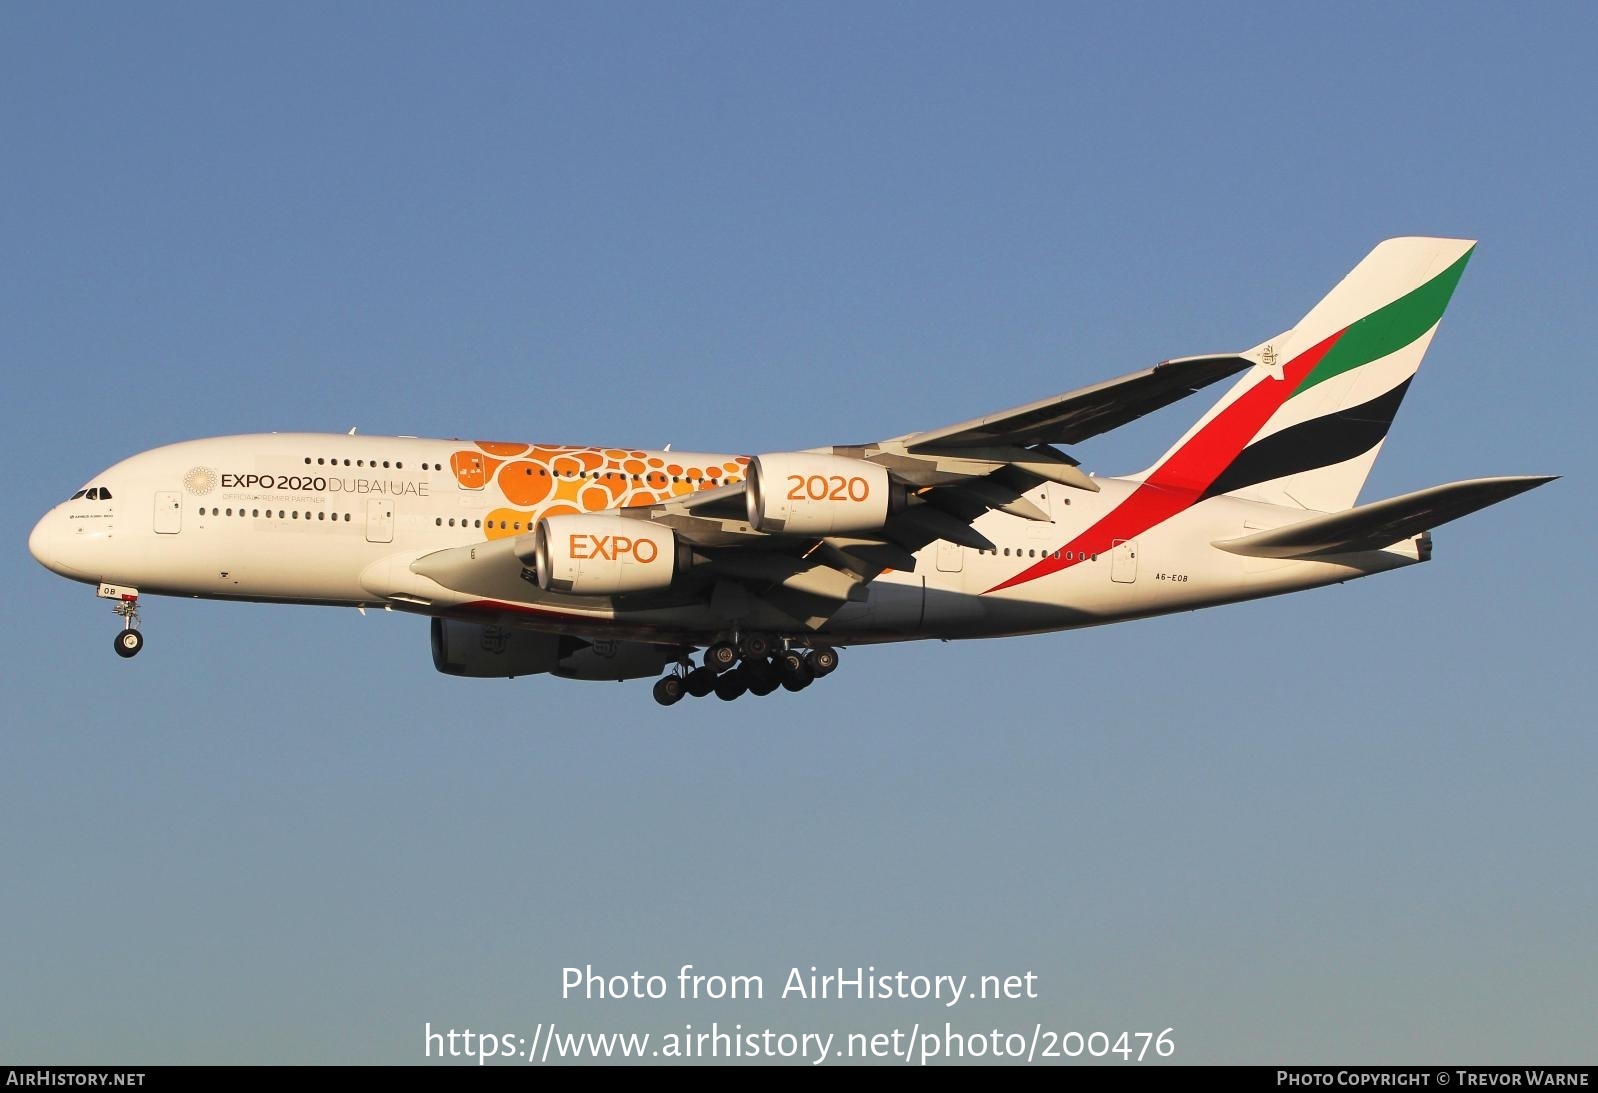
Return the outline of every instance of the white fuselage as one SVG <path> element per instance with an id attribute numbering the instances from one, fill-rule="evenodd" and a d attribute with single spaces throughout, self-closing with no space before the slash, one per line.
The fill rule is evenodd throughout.
<path id="1" fill-rule="evenodd" d="M 745 460 L 727 455 L 595 448 L 546 448 L 413 438 L 314 434 L 262 434 L 198 440 L 157 448 L 126 459 L 89 480 L 88 495 L 57 505 L 34 528 L 29 549 L 53 572 L 88 583 L 130 586 L 142 594 L 348 606 L 373 606 L 506 622 L 567 634 L 705 643 L 727 628 L 726 607 L 701 594 L 691 602 L 661 594 L 611 599 L 546 593 L 526 580 L 463 592 L 412 572 L 412 561 L 447 548 L 487 543 L 528 533 L 543 514 L 598 511 L 737 482 Z M 1247 558 L 1210 544 L 1304 520 L 1306 511 L 1218 496 L 1184 509 L 1132 538 L 1028 581 L 997 589 L 1064 547 L 1139 486 L 1135 480 L 1097 479 L 1099 493 L 1046 482 L 1026 495 L 1050 519 L 1041 522 L 989 511 L 972 525 L 997 546 L 988 552 L 939 540 L 917 552 L 915 570 L 885 572 L 868 586 L 865 600 L 843 604 L 821 631 L 839 643 L 995 636 L 1065 629 L 1255 598 L 1342 581 L 1423 559 L 1414 540 L 1330 562 Z M 743 624 L 769 629 L 756 614 Z"/>

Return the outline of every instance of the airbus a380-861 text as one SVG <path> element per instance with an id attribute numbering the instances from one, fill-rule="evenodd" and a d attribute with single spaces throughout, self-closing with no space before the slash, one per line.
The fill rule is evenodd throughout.
<path id="1" fill-rule="evenodd" d="M 982 418 L 866 444 L 753 456 L 374 436 L 271 433 L 189 441 L 142 452 L 107 469 L 39 520 L 28 542 L 33 556 L 55 573 L 97 586 L 124 620 L 114 648 L 126 658 L 143 648 L 137 610 L 145 594 L 266 602 L 388 608 L 430 616 L 435 667 L 453 675 L 502 678 L 543 673 L 592 681 L 660 676 L 655 699 L 799 690 L 836 669 L 839 645 L 1030 634 L 1121 621 L 1313 588 L 1427 561 L 1433 527 L 1549 481 L 1550 477 L 1475 478 L 1358 506 L 1355 500 L 1473 249 L 1470 240 L 1411 237 L 1383 241 L 1292 329 L 1244 352 L 1181 359 Z M 1147 471 L 1119 478 L 1091 477 L 1063 450 L 1234 375 L 1236 384 Z"/>

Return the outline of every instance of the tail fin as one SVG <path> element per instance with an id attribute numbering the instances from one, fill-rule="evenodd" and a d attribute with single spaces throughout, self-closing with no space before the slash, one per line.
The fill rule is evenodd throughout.
<path id="1" fill-rule="evenodd" d="M 1157 463 L 1141 476 L 1147 483 L 1205 497 L 1227 494 L 1325 512 L 1343 510 L 1353 505 L 1475 245 L 1476 241 L 1408 236 L 1383 241 L 1292 329 L 1244 355 L 1258 363 Z"/>

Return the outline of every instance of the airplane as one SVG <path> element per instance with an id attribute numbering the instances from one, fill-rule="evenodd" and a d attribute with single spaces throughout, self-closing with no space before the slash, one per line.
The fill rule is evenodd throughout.
<path id="1" fill-rule="evenodd" d="M 429 617 L 434 667 L 456 677 L 501 678 L 545 674 L 588 681 L 656 677 L 655 700 L 799 691 L 838 668 L 838 646 L 1037 634 L 1185 611 L 1330 585 L 1430 560 L 1432 528 L 1551 481 L 1555 476 L 1493 477 L 1454 482 L 1362 505 L 1355 501 L 1475 245 L 1473 240 L 1405 236 L 1383 241 L 1294 327 L 1245 352 L 1183 358 L 987 416 L 871 443 L 752 455 L 335 434 L 277 433 L 196 440 L 146 450 L 103 471 L 41 518 L 28 539 L 31 555 L 56 574 L 95 586 L 122 619 L 115 652 L 131 658 L 145 646 L 138 611 L 145 595 L 388 609 Z M 1062 446 L 1074 446 L 1233 376 L 1236 383 L 1149 469 L 1119 478 L 1090 475 Z"/>

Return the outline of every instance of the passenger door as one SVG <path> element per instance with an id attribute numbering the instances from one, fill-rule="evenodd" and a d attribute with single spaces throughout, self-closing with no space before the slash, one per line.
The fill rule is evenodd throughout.
<path id="1" fill-rule="evenodd" d="M 367 511 L 366 530 L 367 541 L 375 543 L 389 543 L 393 541 L 394 525 L 394 505 L 392 498 L 369 498 Z"/>
<path id="2" fill-rule="evenodd" d="M 154 503 L 153 526 L 155 532 L 161 534 L 176 534 L 181 531 L 182 519 L 182 494 L 178 491 L 159 491 L 155 494 Z"/>
<path id="3" fill-rule="evenodd" d="M 964 548 L 960 544 L 940 539 L 937 544 L 936 555 L 936 567 L 939 572 L 957 573 L 962 571 L 963 567 Z"/>
<path id="4" fill-rule="evenodd" d="M 1112 580 L 1119 583 L 1135 583 L 1137 569 L 1137 545 L 1135 540 L 1114 540 L 1112 544 L 1111 571 Z"/>

